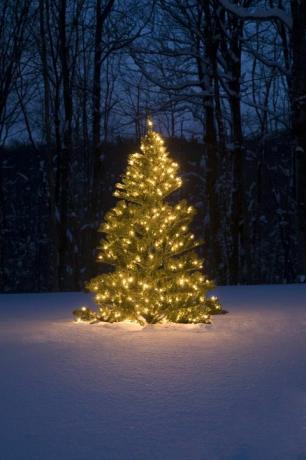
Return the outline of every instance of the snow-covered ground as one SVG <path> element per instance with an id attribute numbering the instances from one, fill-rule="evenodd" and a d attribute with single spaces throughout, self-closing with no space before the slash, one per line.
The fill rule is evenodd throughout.
<path id="1" fill-rule="evenodd" d="M 0 295 L 0 460 L 147 460 L 275 460 L 306 460 L 306 285 L 223 287 L 218 292 L 229 315 L 215 317 L 213 326 L 168 328 L 152 327 L 142 329 L 72 323 L 71 309 L 92 303 L 88 295 L 79 293 Z"/>

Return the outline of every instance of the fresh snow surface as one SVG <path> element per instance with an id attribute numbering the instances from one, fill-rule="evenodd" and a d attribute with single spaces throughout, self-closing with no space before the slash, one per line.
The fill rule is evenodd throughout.
<path id="1" fill-rule="evenodd" d="M 71 310 L 84 305 L 92 305 L 90 295 L 77 293 L 0 295 L 0 460 L 173 460 L 306 460 L 306 285 L 272 286 L 223 287 L 216 290 L 229 314 L 215 318 L 212 326 L 149 327 L 142 329 L 133 325 L 93 325 L 73 323 Z"/>

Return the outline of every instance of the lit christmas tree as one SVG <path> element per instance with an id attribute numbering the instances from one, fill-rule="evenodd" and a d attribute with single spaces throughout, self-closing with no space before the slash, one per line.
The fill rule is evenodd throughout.
<path id="1" fill-rule="evenodd" d="M 195 250 L 201 244 L 188 229 L 196 210 L 184 200 L 174 205 L 167 201 L 168 196 L 182 186 L 182 180 L 177 174 L 179 165 L 171 160 L 158 133 L 152 131 L 152 122 L 148 121 L 148 133 L 142 140 L 141 153 L 135 153 L 129 156 L 127 170 L 120 183 L 117 183 L 114 194 L 119 200 L 114 208 L 106 214 L 105 221 L 99 229 L 105 236 L 99 247 L 98 260 L 113 267 L 112 272 L 95 277 L 88 285 L 89 290 L 94 292 L 97 305 L 97 319 L 112 322 L 127 320 L 133 320 L 142 324 L 162 322 L 193 323 L 210 323 L 210 313 L 221 312 L 221 307 L 217 297 L 207 297 L 207 292 L 214 287 L 212 282 L 207 279 L 202 272 L 202 261 Z M 83 312 L 83 319 L 88 314 Z"/>

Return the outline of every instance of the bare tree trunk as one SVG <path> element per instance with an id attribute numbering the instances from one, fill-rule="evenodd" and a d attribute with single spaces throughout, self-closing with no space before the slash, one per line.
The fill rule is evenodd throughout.
<path id="1" fill-rule="evenodd" d="M 110 13 L 115 0 L 109 0 L 103 10 L 101 0 L 96 0 L 96 15 L 95 38 L 94 65 L 93 95 L 93 123 L 92 127 L 93 147 L 93 151 L 94 155 L 93 160 L 93 188 L 96 184 L 97 174 L 99 177 L 100 157 L 99 150 L 101 139 L 101 75 L 102 55 L 103 51 L 102 46 L 103 24 Z"/>
<path id="2" fill-rule="evenodd" d="M 244 186 L 243 182 L 244 162 L 244 151 L 240 100 L 241 54 L 241 37 L 243 32 L 242 22 L 235 17 L 231 19 L 231 29 L 230 52 L 228 57 L 228 61 L 231 78 L 229 82 L 230 95 L 229 100 L 231 110 L 233 155 L 233 179 L 232 202 L 231 222 L 232 252 L 230 260 L 230 284 L 237 284 L 242 278 L 244 242 Z"/>
<path id="3" fill-rule="evenodd" d="M 93 142 L 93 149 L 94 153 L 93 162 L 93 169 L 94 167 L 93 176 L 95 173 L 95 169 L 99 162 L 99 149 L 101 137 L 101 74 L 102 52 L 102 31 L 103 27 L 102 12 L 102 5 L 101 0 L 96 0 L 96 15 L 95 38 L 94 65 L 93 94 L 92 134 Z"/>
<path id="4" fill-rule="evenodd" d="M 63 89 L 64 121 L 63 146 L 60 153 L 61 157 L 59 168 L 59 183 L 60 193 L 58 199 L 59 209 L 58 232 L 58 242 L 59 264 L 58 269 L 59 285 L 60 289 L 77 288 L 77 280 L 76 276 L 73 283 L 68 275 L 75 270 L 72 257 L 73 252 L 71 250 L 73 241 L 73 235 L 72 228 L 68 227 L 69 200 L 70 182 L 70 162 L 72 155 L 72 116 L 73 110 L 71 85 L 69 71 L 69 54 L 66 33 L 66 24 L 67 4 L 67 0 L 60 0 L 59 9 L 59 48 L 62 73 Z"/>
<path id="5" fill-rule="evenodd" d="M 0 163 L 0 291 L 3 292 L 6 284 L 5 269 L 5 212 L 4 193 L 3 168 L 4 164 L 3 159 Z M 3 156 L 2 148 L 0 145 L 0 156 Z"/>
<path id="6" fill-rule="evenodd" d="M 208 95 L 203 97 L 203 105 L 205 117 L 205 132 L 204 139 L 207 163 L 206 188 L 206 194 L 208 202 L 209 218 L 209 246 L 211 249 L 210 266 L 215 267 L 215 274 L 222 276 L 220 272 L 222 257 L 222 250 L 220 244 L 220 222 L 221 224 L 220 213 L 219 194 L 217 188 L 218 179 L 220 172 L 220 167 L 219 148 L 217 136 L 214 101 L 214 78 L 216 78 L 215 71 L 217 64 L 216 55 L 218 44 L 214 35 L 212 22 L 214 21 L 210 7 L 209 2 L 202 2 L 203 9 L 205 14 L 204 36 L 205 42 L 204 61 L 207 67 L 205 73 L 202 66 L 198 63 L 199 80 L 204 82 L 202 90 L 208 92 Z"/>
<path id="7" fill-rule="evenodd" d="M 292 77 L 292 97 L 293 133 L 296 144 L 296 188 L 297 212 L 298 227 L 299 255 L 299 274 L 306 275 L 306 1 L 292 0 L 291 4 L 293 25 L 292 23 L 292 56 L 293 60 Z"/>
<path id="8" fill-rule="evenodd" d="M 45 17 L 46 12 L 45 9 L 45 0 L 39 0 L 39 6 L 40 38 L 39 46 L 40 50 L 40 54 L 42 66 L 42 74 L 44 86 L 43 118 L 44 132 L 48 148 L 51 148 L 51 132 L 50 109 L 50 88 L 48 71 L 47 56 L 46 36 Z"/>
<path id="9" fill-rule="evenodd" d="M 101 135 L 101 69 L 103 54 L 102 43 L 103 29 L 103 25 L 105 21 L 110 14 L 115 0 L 108 0 L 103 10 L 102 0 L 96 0 L 95 17 L 95 36 L 94 59 L 93 94 L 92 132 L 92 158 L 90 172 L 90 185 L 89 204 L 88 208 L 89 212 L 89 219 L 91 224 L 88 230 L 88 241 L 86 245 L 88 257 L 86 264 L 88 267 L 93 267 L 93 251 L 96 246 L 97 228 L 99 224 L 98 207 L 100 191 L 101 163 L 100 153 Z"/>

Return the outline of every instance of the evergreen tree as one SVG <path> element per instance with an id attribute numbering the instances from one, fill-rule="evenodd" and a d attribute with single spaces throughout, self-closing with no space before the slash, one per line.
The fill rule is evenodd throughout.
<path id="1" fill-rule="evenodd" d="M 98 260 L 113 267 L 113 271 L 95 277 L 88 285 L 89 290 L 95 293 L 95 297 L 98 308 L 97 319 L 113 322 L 129 319 L 144 323 L 154 323 L 165 321 L 188 323 L 209 323 L 210 313 L 222 311 L 217 297 L 207 297 L 207 292 L 214 287 L 212 282 L 207 279 L 202 272 L 202 262 L 195 250 L 201 244 L 188 229 L 196 210 L 184 200 L 172 205 L 167 198 L 183 184 L 178 174 L 178 164 L 171 160 L 158 133 L 152 131 L 152 124 L 149 120 L 149 129 L 141 144 L 141 153 L 135 153 L 129 156 L 127 170 L 120 183 L 117 183 L 114 194 L 119 200 L 114 208 L 106 214 L 105 221 L 99 229 L 105 235 L 99 246 Z"/>

